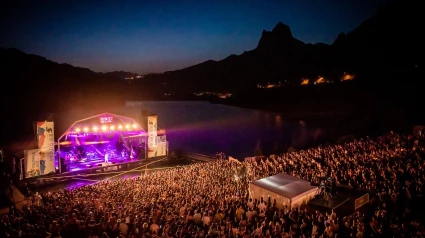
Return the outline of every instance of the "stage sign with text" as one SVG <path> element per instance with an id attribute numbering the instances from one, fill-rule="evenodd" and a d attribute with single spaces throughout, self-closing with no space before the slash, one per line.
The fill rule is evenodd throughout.
<path id="1" fill-rule="evenodd" d="M 105 117 L 100 117 L 100 122 L 101 124 L 112 123 L 113 121 L 113 117 L 109 116 L 103 116 Z"/>
<path id="2" fill-rule="evenodd" d="M 50 173 L 55 172 L 55 165 L 54 161 L 55 157 L 54 136 L 54 122 L 43 121 L 45 122 L 37 122 L 37 139 L 39 151 L 40 171 L 40 175 L 45 175 Z"/>

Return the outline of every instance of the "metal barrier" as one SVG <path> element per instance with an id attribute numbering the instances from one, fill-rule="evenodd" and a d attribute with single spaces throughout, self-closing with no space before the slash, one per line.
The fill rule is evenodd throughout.
<path id="1" fill-rule="evenodd" d="M 197 153 L 185 151 L 184 150 L 181 154 L 181 156 L 186 157 L 190 159 L 192 159 L 205 162 L 211 162 L 216 160 L 217 158 L 215 156 L 204 154 Z"/>

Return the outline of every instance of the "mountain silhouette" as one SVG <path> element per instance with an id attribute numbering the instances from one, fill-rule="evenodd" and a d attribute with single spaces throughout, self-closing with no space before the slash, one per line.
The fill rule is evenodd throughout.
<path id="1" fill-rule="evenodd" d="M 292 80 L 298 80 L 302 77 L 314 77 L 318 72 L 323 73 L 322 66 L 323 59 L 329 46 L 325 44 L 306 44 L 299 40 L 293 37 L 289 26 L 279 22 L 272 31 L 263 31 L 257 47 L 253 50 L 247 51 L 240 55 L 232 55 L 220 61 L 215 61 L 211 60 L 183 69 L 150 76 L 146 80 L 159 81 L 164 81 L 177 91 L 184 91 L 188 92 L 196 90 L 239 90 L 254 87 L 259 83 L 265 80 L 271 81 Z"/>
<path id="2" fill-rule="evenodd" d="M 290 27 L 280 22 L 270 31 L 263 30 L 257 47 L 240 55 L 232 55 L 220 61 L 209 61 L 186 68 L 148 77 L 153 81 L 165 81 L 177 91 L 218 90 L 238 91 L 253 88 L 259 83 L 290 81 L 299 84 L 301 78 L 316 78 L 320 75 L 332 80 L 339 80 L 344 71 L 358 75 L 360 79 L 377 82 L 384 78 L 387 82 L 389 77 L 394 77 L 413 70 L 419 63 L 419 52 L 424 38 L 421 31 L 423 24 L 419 1 L 407 0 L 394 0 L 382 5 L 372 17 L 347 34 L 343 33 L 339 34 L 334 43 L 330 45 L 320 43 L 316 44 L 307 44 L 293 37 Z"/>

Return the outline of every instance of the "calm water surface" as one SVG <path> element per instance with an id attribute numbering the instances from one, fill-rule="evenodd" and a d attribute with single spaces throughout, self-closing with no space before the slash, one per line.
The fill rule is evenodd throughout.
<path id="1" fill-rule="evenodd" d="M 141 112 L 142 108 L 158 114 L 158 127 L 166 130 L 167 138 L 170 144 L 170 150 L 180 149 L 180 148 L 197 152 L 208 153 L 213 154 L 217 152 L 222 151 L 229 155 L 239 159 L 253 155 L 257 143 L 260 143 L 264 154 L 285 151 L 290 145 L 303 146 L 317 142 L 321 134 L 321 130 L 310 128 L 304 122 L 288 122 L 279 114 L 266 112 L 223 105 L 213 104 L 206 102 L 164 102 L 154 101 L 150 102 L 138 102 L 138 105 L 128 106 L 122 109 L 128 112 L 133 111 Z"/>

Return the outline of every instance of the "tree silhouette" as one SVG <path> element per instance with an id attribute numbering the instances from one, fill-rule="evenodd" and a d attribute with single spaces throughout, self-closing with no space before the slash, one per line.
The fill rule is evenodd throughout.
<path id="1" fill-rule="evenodd" d="M 258 141 L 256 145 L 256 147 L 254 151 L 254 156 L 263 156 L 263 152 L 261 144 L 261 141 Z"/>

